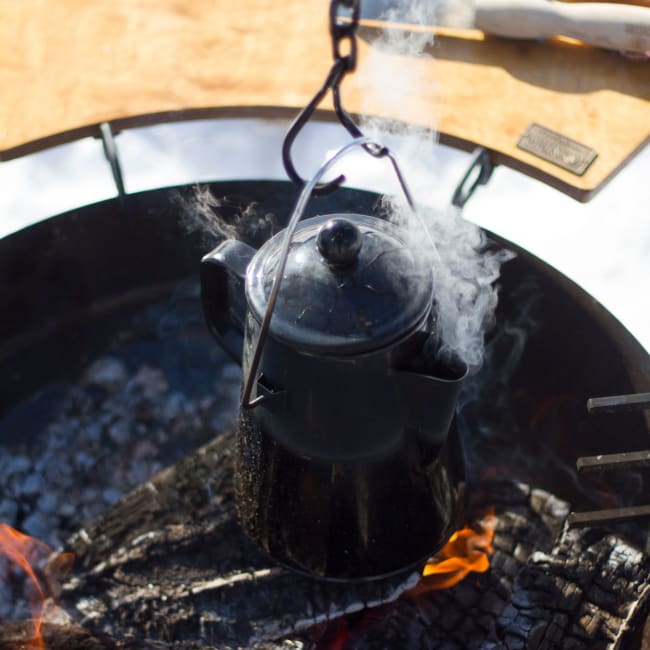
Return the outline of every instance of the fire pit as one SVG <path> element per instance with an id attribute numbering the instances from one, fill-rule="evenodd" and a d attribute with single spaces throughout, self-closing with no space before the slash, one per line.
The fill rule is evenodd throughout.
<path id="1" fill-rule="evenodd" d="M 198 259 L 214 243 L 186 230 L 179 216 L 194 190 L 181 187 L 129 196 L 122 211 L 114 200 L 82 208 L 11 235 L 0 242 L 1 291 L 6 315 L 0 324 L 3 389 L 0 393 L 0 442 L 5 449 L 0 519 L 77 554 L 76 565 L 64 578 L 59 603 L 72 619 L 52 618 L 44 632 L 49 645 L 67 629 L 69 647 L 84 634 L 95 633 L 97 647 L 127 647 L 119 636 L 132 634 L 131 647 L 147 647 L 144 638 L 158 639 L 162 647 L 196 647 L 199 642 L 225 647 L 259 643 L 272 647 L 412 647 L 524 647 L 525 638 L 547 648 L 570 638 L 575 647 L 639 647 L 647 590 L 647 527 L 637 520 L 610 531 L 561 531 L 570 503 L 574 511 L 645 503 L 648 489 L 641 472 L 620 471 L 583 478 L 574 469 L 578 456 L 637 451 L 648 447 L 647 423 L 641 411 L 604 416 L 588 415 L 585 402 L 592 397 L 648 391 L 650 384 L 650 358 L 619 323 L 570 281 L 522 250 L 502 268 L 496 326 L 490 335 L 484 367 L 465 388 L 456 420 L 468 463 L 469 516 L 493 505 L 497 518 L 492 569 L 449 590 L 423 593 L 427 580 L 391 604 L 386 604 L 417 583 L 409 577 L 374 587 L 373 593 L 344 585 L 316 590 L 269 564 L 242 538 L 232 516 L 228 433 L 237 403 L 238 373 L 210 340 L 202 319 L 198 294 Z M 297 192 L 293 186 L 278 182 L 213 183 L 225 220 L 239 223 L 242 240 L 256 247 L 283 227 Z M 342 212 L 373 214 L 377 195 L 342 189 L 312 202 L 309 215 Z M 38 445 L 75 464 L 71 475 L 84 476 L 76 486 L 43 460 Z M 18 624 L 0 642 L 4 648 L 27 632 Z M 65 434 L 76 430 L 78 449 L 66 449 L 74 441 Z M 514 247 L 492 236 L 491 246 Z M 57 491 L 59 482 L 67 486 L 67 501 Z"/>

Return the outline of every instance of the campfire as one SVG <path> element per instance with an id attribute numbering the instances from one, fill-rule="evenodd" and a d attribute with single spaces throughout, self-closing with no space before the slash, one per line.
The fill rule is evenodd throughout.
<path id="1" fill-rule="evenodd" d="M 22 519 L 56 546 L 47 564 L 58 568 L 53 579 L 35 557 L 33 570 L 48 603 L 42 629 L 46 647 L 146 648 L 155 640 L 159 647 L 192 648 L 198 642 L 216 647 L 301 647 L 305 648 L 448 647 L 451 638 L 458 647 L 523 647 L 531 638 L 550 647 L 570 638 L 576 647 L 633 647 L 648 599 L 648 558 L 642 553 L 643 527 L 631 524 L 618 534 L 603 529 L 568 530 L 565 524 L 570 505 L 547 491 L 520 483 L 509 476 L 541 483 L 535 461 L 545 457 L 552 482 L 561 488 L 568 466 L 538 453 L 539 415 L 536 405 L 522 421 L 514 404 L 530 404 L 535 375 L 520 374 L 517 389 L 509 389 L 510 375 L 497 387 L 502 397 L 509 394 L 508 414 L 493 412 L 494 368 L 506 366 L 517 345 L 508 320 L 509 296 L 521 298 L 519 268 L 511 277 L 505 272 L 502 310 L 484 373 L 467 389 L 478 398 L 461 410 L 461 427 L 474 427 L 478 416 L 485 432 L 469 450 L 474 478 L 464 528 L 428 563 L 423 572 L 365 584 L 324 583 L 301 577 L 269 561 L 242 533 L 235 519 L 232 474 L 233 441 L 231 432 L 238 396 L 239 370 L 216 352 L 200 322 L 196 288 L 177 289 L 158 307 L 123 316 L 125 343 L 111 356 L 97 359 L 80 371 L 78 382 L 67 387 L 50 422 L 30 442 L 6 446 L 2 462 L 22 513 L 8 505 L 8 491 L 3 496 L 4 512 L 15 513 L 7 523 L 20 529 Z M 9 605 L 0 601 L 5 621 L 0 637 L 0 648 L 33 645 L 35 625 L 25 607 L 38 589 L 26 585 L 15 591 L 23 571 L 5 558 L 3 566 L 14 586 Z M 179 358 L 178 350 L 193 351 L 190 385 L 210 389 L 210 396 L 179 390 L 178 368 L 155 366 L 154 359 Z M 598 484 L 585 500 L 586 487 L 569 492 L 578 507 L 583 503 L 618 504 L 615 489 L 629 490 L 634 484 L 617 477 L 612 485 Z M 57 485 L 84 504 L 107 492 L 109 498 L 95 510 L 42 507 L 49 501 L 66 502 Z M 527 456 L 525 443 L 515 451 L 511 437 L 494 423 L 495 416 L 519 436 L 525 420 L 534 423 L 526 442 L 538 452 Z M 533 330 L 518 364 L 531 364 L 544 340 Z M 17 486 L 30 486 L 38 467 L 45 471 L 39 493 L 27 501 Z M 53 451 L 56 466 L 72 465 L 79 486 L 48 468 Z M 21 608 L 15 605 L 18 592 L 23 593 Z M 562 427 L 559 411 L 552 424 Z M 27 546 L 45 550 L 33 540 Z M 161 318 L 171 323 L 160 329 Z"/>
<path id="2" fill-rule="evenodd" d="M 37 595 L 37 605 L 34 612 L 34 632 L 29 644 L 41 650 L 45 647 L 41 631 L 44 613 L 45 594 L 31 564 L 35 561 L 29 556 L 35 556 L 39 550 L 41 555 L 49 555 L 50 549 L 40 541 L 23 534 L 0 521 L 0 558 L 6 558 L 22 569 L 28 577 Z M 10 573 L 7 569 L 6 574 Z"/>
<path id="3" fill-rule="evenodd" d="M 471 572 L 485 573 L 489 568 L 489 557 L 493 552 L 492 542 L 493 538 L 495 521 L 494 515 L 490 514 L 486 519 L 481 522 L 481 531 L 478 532 L 471 528 L 467 527 L 453 533 L 448 542 L 424 568 L 422 575 L 423 579 L 415 589 L 420 592 L 430 590 L 446 589 L 452 587 L 462 580 Z"/>
<path id="4" fill-rule="evenodd" d="M 339 84 L 355 67 L 359 3 L 341 0 L 330 5 L 333 64 L 323 86 L 289 128 L 282 157 L 289 178 L 302 188 L 297 201 L 284 183 L 215 185 L 228 208 L 219 217 L 219 234 L 229 236 L 209 253 L 196 236 L 182 232 L 177 207 L 189 204 L 185 195 L 125 197 L 115 151 L 107 151 L 128 219 L 115 223 L 114 204 L 90 207 L 101 218 L 86 221 L 65 215 L 56 219 L 59 237 L 79 234 L 73 265 L 65 253 L 55 275 L 49 265 L 29 277 L 34 286 L 3 288 L 7 313 L 0 362 L 13 381 L 3 396 L 0 521 L 0 648 L 195 649 L 199 647 L 280 649 L 449 648 L 634 648 L 647 641 L 650 576 L 647 527 L 636 518 L 643 510 L 646 423 L 638 412 L 615 415 L 609 424 L 585 412 L 588 397 L 637 392 L 647 383 L 647 355 L 615 321 L 573 285 L 533 258 L 459 220 L 447 229 L 437 213 L 418 205 L 390 148 L 364 135 L 342 106 Z M 354 140 L 335 153 L 309 181 L 303 181 L 292 162 L 292 144 L 330 89 L 337 117 Z M 344 176 L 322 182 L 330 167 L 354 147 L 391 165 L 404 199 L 380 203 L 374 195 L 340 189 Z M 8 238 L 0 263 L 18 279 L 24 249 L 51 250 L 50 223 Z M 613 471 L 586 479 L 574 467 L 579 466 Z M 32 304 L 46 304 L 46 326 Z M 60 292 L 91 278 L 81 291 Z"/>

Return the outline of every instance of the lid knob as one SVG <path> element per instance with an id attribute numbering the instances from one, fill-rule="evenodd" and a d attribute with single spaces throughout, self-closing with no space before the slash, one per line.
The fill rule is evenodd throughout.
<path id="1" fill-rule="evenodd" d="M 353 265 L 357 260 L 362 244 L 362 236 L 360 230 L 353 222 L 343 218 L 334 218 L 325 223 L 319 230 L 316 243 L 319 251 L 329 265 L 336 268 L 345 268 Z"/>

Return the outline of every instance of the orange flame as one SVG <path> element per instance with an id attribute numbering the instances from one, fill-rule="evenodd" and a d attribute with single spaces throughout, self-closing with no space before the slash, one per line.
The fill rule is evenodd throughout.
<path id="1" fill-rule="evenodd" d="M 31 646 L 41 650 L 45 650 L 45 645 L 41 631 L 45 606 L 45 596 L 40 583 L 28 558 L 36 551 L 49 554 L 50 550 L 47 545 L 40 541 L 16 530 L 0 521 L 0 555 L 5 555 L 25 571 L 38 591 L 39 597 L 38 609 L 34 616 L 34 636 L 30 642 Z"/>
<path id="2" fill-rule="evenodd" d="M 493 513 L 489 513 L 480 523 L 481 531 L 466 527 L 454 533 L 444 547 L 426 565 L 423 571 L 423 581 L 414 589 L 419 594 L 427 591 L 447 589 L 461 581 L 471 572 L 485 573 L 490 567 L 489 557 L 493 552 L 492 542 L 496 523 L 496 519 Z"/>

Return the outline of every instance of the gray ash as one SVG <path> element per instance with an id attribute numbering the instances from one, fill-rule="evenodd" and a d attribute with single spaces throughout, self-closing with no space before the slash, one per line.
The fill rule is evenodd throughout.
<path id="1" fill-rule="evenodd" d="M 234 364 L 223 362 L 214 375 L 215 381 L 207 395 L 189 395 L 172 387 L 163 368 L 144 363 L 131 372 L 124 360 L 108 356 L 98 359 L 85 369 L 78 383 L 69 387 L 54 418 L 42 431 L 27 441 L 4 447 L 0 459 L 2 487 L 0 494 L 0 521 L 41 540 L 53 548 L 59 547 L 66 537 L 162 469 L 233 425 L 237 413 L 241 370 Z M 5 558 L 0 560 L 0 621 L 25 617 L 34 587 L 26 580 L 23 571 Z"/>

